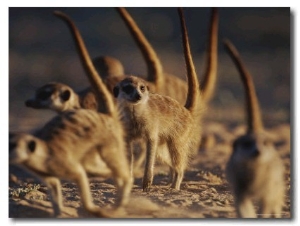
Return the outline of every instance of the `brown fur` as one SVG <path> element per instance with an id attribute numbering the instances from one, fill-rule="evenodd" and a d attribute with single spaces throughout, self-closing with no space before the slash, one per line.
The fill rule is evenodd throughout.
<path id="1" fill-rule="evenodd" d="M 35 91 L 35 95 L 31 98 L 25 101 L 25 105 L 32 108 L 37 109 L 49 109 L 53 110 L 58 113 L 60 113 L 67 110 L 83 108 L 86 109 L 98 110 L 98 104 L 94 94 L 90 88 L 88 88 L 80 92 L 76 93 L 72 88 L 65 84 L 55 82 L 51 82 L 39 88 Z"/>
<path id="2" fill-rule="evenodd" d="M 132 181 L 126 156 L 125 149 L 123 125 L 119 119 L 119 114 L 114 103 L 113 98 L 97 72 L 87 52 L 80 34 L 78 33 L 79 42 L 77 43 L 77 47 L 85 50 L 82 55 L 84 66 L 98 102 L 103 103 L 98 106 L 98 112 L 92 110 L 80 109 L 62 112 L 52 120 L 41 130 L 37 134 L 39 144 L 42 144 L 42 157 L 38 163 L 34 155 L 26 155 L 25 161 L 18 159 L 29 151 L 22 149 L 14 149 L 12 153 L 16 154 L 13 159 L 38 174 L 42 177 L 46 176 L 46 182 L 48 181 L 47 176 L 62 178 L 73 180 L 77 182 L 80 188 L 84 207 L 90 212 L 98 216 L 108 216 L 105 212 L 93 204 L 88 185 L 86 174 L 100 173 L 95 169 L 90 173 L 90 165 L 100 165 L 104 162 L 111 171 L 111 175 L 116 179 L 116 183 L 119 189 L 120 198 L 118 202 L 118 206 L 126 205 L 131 188 Z M 55 184 L 48 184 L 53 191 L 54 202 L 53 200 L 55 214 L 59 214 L 62 203 L 60 195 L 57 196 L 60 187 L 58 178 L 55 178 Z M 68 16 L 60 12 L 55 12 L 55 14 L 64 20 L 69 27 L 75 26 Z M 96 151 L 102 161 L 95 162 L 94 156 Z M 19 139 L 22 143 L 23 138 Z"/>
<path id="3" fill-rule="evenodd" d="M 284 203 L 284 195 L 285 191 L 284 184 L 284 167 L 281 159 L 279 155 L 276 151 L 263 126 L 262 118 L 260 109 L 251 75 L 247 70 L 240 57 L 238 52 L 233 45 L 228 41 L 224 41 L 225 47 L 237 68 L 244 85 L 246 97 L 247 129 L 246 134 L 239 137 L 233 142 L 233 151 L 227 165 L 226 171 L 228 179 L 232 186 L 234 194 L 238 216 L 245 218 L 254 218 L 256 215 L 252 200 L 254 199 L 259 200 L 262 217 L 271 217 L 273 213 L 275 217 L 280 217 L 282 207 Z"/>
<path id="4" fill-rule="evenodd" d="M 151 90 L 163 95 L 169 96 L 184 104 L 186 100 L 186 96 L 188 91 L 188 86 L 186 82 L 178 77 L 167 73 L 163 71 L 163 67 L 160 60 L 155 51 L 135 22 L 125 8 L 116 8 L 128 28 L 135 41 L 139 47 L 141 51 L 146 62 L 147 67 L 148 71 L 146 80 L 154 84 L 154 88 L 155 89 Z M 213 8 L 212 12 L 210 28 L 209 39 L 208 41 L 209 43 L 207 51 L 207 63 L 202 92 L 203 101 L 206 103 L 212 98 L 214 91 L 216 82 L 217 70 L 217 57 L 218 35 L 217 37 L 218 29 L 218 16 L 217 9 Z"/>
<path id="5" fill-rule="evenodd" d="M 122 118 L 126 127 L 127 139 L 129 143 L 138 138 L 142 138 L 146 141 L 147 147 L 147 151 L 146 162 L 143 180 L 143 191 L 149 190 L 153 180 L 153 170 L 156 157 L 160 159 L 171 167 L 174 175 L 171 187 L 179 190 L 184 174 L 184 172 L 189 162 L 189 158 L 194 154 L 197 149 L 200 142 L 200 133 L 201 127 L 199 126 L 201 115 L 201 96 L 197 76 L 194 67 L 190 51 L 185 24 L 181 10 L 180 14 L 182 29 L 184 50 L 187 67 L 187 73 L 189 88 L 188 96 L 187 97 L 185 107 L 177 101 L 169 97 L 149 92 L 147 85 L 139 78 L 132 76 L 125 79 L 115 87 L 114 92 L 117 98 L 119 106 L 122 112 Z"/>
<path id="6" fill-rule="evenodd" d="M 99 217 L 110 217 L 109 213 L 93 204 L 92 197 L 90 191 L 87 175 L 99 175 L 104 176 L 108 174 L 112 175 L 116 182 L 118 190 L 118 199 L 116 207 L 123 207 L 128 201 L 129 196 L 132 184 L 125 152 L 125 146 L 122 132 L 123 130 L 121 123 L 116 120 L 111 116 L 100 114 L 92 110 L 79 109 L 77 110 L 66 111 L 55 117 L 42 128 L 35 136 L 27 134 L 10 135 L 9 144 L 9 156 L 10 164 L 16 164 L 35 174 L 45 182 L 50 190 L 51 198 L 55 216 L 59 216 L 63 207 L 61 187 L 59 179 L 63 179 L 75 181 L 79 187 L 83 204 L 87 211 Z M 99 168 L 91 168 L 95 162 L 93 158 L 87 157 L 96 150 L 103 165 L 95 165 Z"/>

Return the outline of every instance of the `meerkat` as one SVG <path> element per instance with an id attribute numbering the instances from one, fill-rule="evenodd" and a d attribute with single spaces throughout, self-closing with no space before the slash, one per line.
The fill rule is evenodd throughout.
<path id="1" fill-rule="evenodd" d="M 113 101 L 113 97 L 98 74 L 90 58 L 84 62 L 86 73 L 90 81 L 97 100 L 103 104 L 98 106 L 98 111 L 86 109 L 77 109 L 62 112 L 55 117 L 33 136 L 27 134 L 19 136 L 10 136 L 10 159 L 12 164 L 18 164 L 32 171 L 48 183 L 52 196 L 52 202 L 55 216 L 59 215 L 61 211 L 62 203 L 59 178 L 73 180 L 77 183 L 80 189 L 83 204 L 86 210 L 95 215 L 105 217 L 110 215 L 100 208 L 94 205 L 91 197 L 87 175 L 91 169 L 87 167 L 90 161 L 94 163 L 94 158 L 87 158 L 91 152 L 97 151 L 101 158 L 106 164 L 111 171 L 112 176 L 115 180 L 118 190 L 118 198 L 116 207 L 123 207 L 128 201 L 132 185 L 132 180 L 126 154 L 126 148 L 124 138 L 124 130 L 119 113 Z M 68 26 L 72 25 L 65 14 L 56 11 L 56 15 L 63 17 Z M 32 147 L 32 142 L 26 143 L 27 139 L 36 138 L 33 147 L 38 147 L 37 151 Z M 80 35 L 79 47 L 84 44 Z M 90 173 L 97 173 L 97 168 Z"/>
<path id="2" fill-rule="evenodd" d="M 51 82 L 44 85 L 36 90 L 34 96 L 29 99 L 25 100 L 25 106 L 36 109 L 50 109 L 58 113 L 60 113 L 67 110 L 83 108 L 86 109 L 98 110 L 98 104 L 96 100 L 95 96 L 91 88 L 87 88 L 77 93 L 69 86 L 65 84 L 56 82 Z"/>
<path id="3" fill-rule="evenodd" d="M 255 87 L 250 74 L 247 70 L 236 49 L 230 41 L 226 40 L 224 42 L 225 48 L 232 59 L 238 70 L 244 86 L 246 98 L 247 128 L 246 134 L 240 136 L 233 141 L 232 153 L 226 167 L 226 172 L 228 180 L 232 186 L 235 199 L 236 207 L 238 216 L 244 218 L 253 218 L 257 217 L 255 209 L 252 201 L 255 200 L 259 201 L 262 217 L 280 217 L 282 208 L 284 201 L 285 188 L 284 181 L 284 166 L 280 157 L 268 137 L 264 128 L 259 103 L 255 91 Z"/>
<path id="4" fill-rule="evenodd" d="M 154 85 L 149 89 L 163 95 L 169 96 L 180 102 L 178 103 L 184 104 L 186 100 L 188 86 L 186 81 L 174 75 L 165 72 L 161 62 L 157 54 L 134 20 L 125 8 L 121 7 L 116 9 L 129 30 L 136 43 L 141 51 L 147 66 L 147 81 Z M 218 48 L 218 25 L 219 17 L 217 8 L 212 8 L 211 12 L 209 29 L 208 42 L 206 53 L 206 61 L 204 77 L 200 87 L 202 94 L 202 103 L 207 105 L 213 97 L 215 89 L 217 78 Z M 210 149 L 216 144 L 214 135 L 212 134 L 203 133 L 201 144 L 206 147 L 205 150 Z M 206 145 L 207 141 L 211 141 L 209 146 Z"/>
<path id="5" fill-rule="evenodd" d="M 170 166 L 174 175 L 172 182 L 171 187 L 180 190 L 180 186 L 190 157 L 194 154 L 200 143 L 200 132 L 201 130 L 200 121 L 202 113 L 201 97 L 201 93 L 199 89 L 199 83 L 192 59 L 182 9 L 178 9 L 182 29 L 184 53 L 187 68 L 188 88 L 189 86 L 185 107 L 177 101 L 170 97 L 150 92 L 146 84 L 140 78 L 132 76 L 126 78 L 117 85 L 114 89 L 114 93 L 118 103 L 126 130 L 127 138 L 127 142 L 131 142 L 137 138 L 141 138 L 145 140 L 147 148 L 146 161 L 143 179 L 143 190 L 148 192 L 153 180 L 153 174 L 155 159 L 158 158 Z"/>
<path id="6" fill-rule="evenodd" d="M 99 217 L 109 217 L 110 215 L 100 208 L 93 204 L 87 175 L 98 171 L 101 175 L 101 169 L 91 169 L 88 160 L 94 162 L 94 158 L 86 159 L 86 156 L 92 151 L 97 149 L 98 153 L 107 165 L 111 171 L 116 183 L 118 191 L 118 198 L 116 207 L 121 207 L 127 203 L 131 188 L 131 184 L 128 164 L 126 160 L 125 148 L 121 123 L 117 123 L 114 118 L 105 114 L 100 114 L 95 111 L 86 109 L 79 109 L 77 110 L 70 110 L 56 116 L 34 135 L 26 134 L 10 134 L 9 143 L 9 162 L 20 166 L 33 173 L 44 181 L 50 190 L 51 198 L 55 216 L 59 216 L 63 207 L 60 179 L 72 180 L 78 184 L 83 204 L 87 211 Z"/>
<path id="7" fill-rule="evenodd" d="M 182 104 L 184 104 L 186 100 L 188 90 L 188 86 L 186 82 L 178 77 L 164 72 L 162 64 L 154 49 L 144 35 L 134 20 L 125 8 L 120 7 L 116 9 L 117 11 L 126 25 L 138 46 L 141 51 L 146 63 L 148 72 L 147 73 L 147 78 L 146 80 L 154 84 L 154 91 L 160 94 L 172 97 L 178 101 Z M 202 88 L 198 87 L 202 90 L 202 98 L 204 103 L 208 103 L 213 96 L 216 82 L 217 74 L 218 43 L 218 12 L 216 8 L 213 8 L 211 14 L 210 22 L 206 64 L 206 70 L 202 86 Z"/>

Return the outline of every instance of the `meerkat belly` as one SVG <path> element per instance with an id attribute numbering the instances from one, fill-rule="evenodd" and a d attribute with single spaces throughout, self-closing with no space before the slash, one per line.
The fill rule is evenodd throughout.
<path id="1" fill-rule="evenodd" d="M 159 145 L 156 153 L 156 158 L 157 158 L 159 162 L 166 164 L 170 166 L 172 165 L 171 157 L 168 147 L 166 143 L 164 143 Z"/>

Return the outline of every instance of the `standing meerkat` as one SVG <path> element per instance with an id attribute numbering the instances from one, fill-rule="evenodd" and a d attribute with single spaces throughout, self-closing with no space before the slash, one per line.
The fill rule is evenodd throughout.
<path id="1" fill-rule="evenodd" d="M 154 92 L 171 97 L 183 104 L 185 103 L 188 91 L 188 86 L 186 82 L 178 77 L 164 72 L 162 64 L 154 49 L 144 35 L 134 20 L 124 7 L 116 8 L 116 9 L 125 23 L 136 43 L 141 51 L 146 63 L 148 72 L 147 73 L 147 81 L 148 81 L 154 84 Z M 217 8 L 213 8 L 211 13 L 208 42 L 206 65 L 206 69 L 202 86 L 202 98 L 204 103 L 208 103 L 212 98 L 214 93 L 217 75 L 218 42 L 218 13 Z"/>
<path id="2" fill-rule="evenodd" d="M 171 167 L 174 176 L 172 182 L 171 187 L 179 190 L 184 174 L 184 172 L 189 162 L 189 158 L 193 155 L 198 148 L 200 141 L 201 128 L 200 123 L 202 113 L 201 96 L 197 75 L 193 63 L 184 19 L 182 9 L 178 9 L 181 25 L 183 40 L 184 54 L 187 68 L 188 90 L 185 106 L 183 106 L 177 101 L 168 96 L 165 96 L 149 92 L 147 85 L 139 78 L 132 76 L 126 78 L 115 87 L 114 92 L 116 98 L 120 109 L 122 113 L 122 119 L 126 128 L 127 138 L 127 142 L 131 143 L 135 139 L 144 139 L 147 147 L 146 161 L 143 180 L 143 191 L 149 190 L 153 180 L 153 174 L 155 159 L 158 158 Z"/>
<path id="3" fill-rule="evenodd" d="M 227 51 L 238 69 L 241 78 L 245 89 L 246 99 L 247 125 L 247 130 L 246 134 L 239 137 L 233 142 L 233 152 L 227 164 L 226 171 L 228 180 L 232 186 L 234 194 L 237 212 L 238 216 L 245 218 L 255 218 L 256 214 L 252 200 L 259 200 L 262 217 L 272 217 L 272 213 L 276 217 L 280 217 L 284 199 L 285 188 L 284 181 L 284 166 L 280 157 L 266 134 L 263 124 L 258 100 L 255 91 L 255 87 L 250 74 L 243 63 L 236 48 L 227 39 L 224 43 Z"/>

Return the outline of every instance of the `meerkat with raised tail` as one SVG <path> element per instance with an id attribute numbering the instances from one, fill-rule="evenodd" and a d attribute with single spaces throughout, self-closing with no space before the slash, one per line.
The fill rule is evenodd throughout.
<path id="1" fill-rule="evenodd" d="M 94 153 L 96 149 L 100 157 L 111 171 L 111 175 L 116 182 L 118 194 L 118 199 L 116 203 L 116 207 L 123 207 L 128 201 L 132 185 L 132 180 L 127 159 L 124 137 L 124 130 L 123 125 L 120 120 L 120 116 L 113 101 L 113 97 L 104 84 L 93 65 L 91 60 L 86 60 L 84 65 L 89 79 L 97 99 L 103 105 L 98 105 L 98 112 L 93 110 L 85 109 L 79 109 L 64 111 L 55 117 L 33 136 L 26 134 L 14 136 L 10 136 L 10 163 L 20 165 L 33 172 L 46 182 L 51 190 L 54 213 L 56 216 L 60 214 L 62 206 L 62 201 L 59 178 L 72 180 L 76 182 L 79 186 L 83 204 L 87 211 L 97 216 L 104 217 L 111 216 L 106 211 L 93 204 L 89 186 L 87 174 L 97 172 L 97 168 L 90 172 L 89 161 L 94 163 L 94 159 L 90 153 Z M 63 18 L 70 27 L 68 17 L 59 11 L 54 13 Z M 80 45 L 85 45 L 81 39 Z"/>
<path id="2" fill-rule="evenodd" d="M 153 180 L 153 174 L 155 159 L 158 158 L 170 166 L 174 175 L 171 187 L 179 190 L 189 159 L 199 147 L 201 130 L 200 122 L 202 114 L 201 95 L 197 75 L 193 63 L 188 40 L 182 9 L 178 9 L 181 25 L 183 40 L 182 39 L 187 70 L 188 86 L 189 88 L 185 106 L 183 106 L 177 101 L 168 96 L 164 96 L 159 94 L 151 93 L 145 83 L 137 77 L 131 76 L 123 80 L 115 87 L 114 92 L 116 98 L 122 115 L 122 119 L 125 125 L 128 142 L 132 142 L 136 138 L 145 140 L 147 147 L 146 161 L 143 180 L 143 191 L 149 190 Z"/>
<path id="3" fill-rule="evenodd" d="M 246 101 L 247 125 L 247 130 L 246 134 L 239 137 L 233 142 L 233 151 L 227 164 L 226 171 L 227 177 L 232 187 L 238 216 L 244 218 L 256 218 L 257 216 L 252 200 L 258 200 L 260 205 L 261 212 L 261 216 L 265 218 L 272 217 L 280 217 L 284 201 L 285 188 L 284 181 L 284 166 L 280 157 L 272 143 L 269 139 L 264 128 L 258 100 L 255 91 L 255 87 L 251 77 L 240 57 L 238 52 L 231 42 L 227 40 L 224 42 L 225 48 L 229 54 L 238 70 L 245 89 Z"/>
<path id="4" fill-rule="evenodd" d="M 185 104 L 188 91 L 188 87 L 187 82 L 176 76 L 164 72 L 162 64 L 154 49 L 144 35 L 134 20 L 125 8 L 121 7 L 116 9 L 125 23 L 136 43 L 141 51 L 146 63 L 148 72 L 146 80 L 155 85 L 151 91 L 174 98 L 182 104 Z M 202 95 L 203 103 L 208 103 L 213 96 L 215 88 L 217 76 L 218 41 L 218 13 L 217 8 L 212 8 L 209 30 L 208 46 L 206 56 L 207 56 L 205 73 L 202 86 L 198 88 L 202 89 Z"/>

